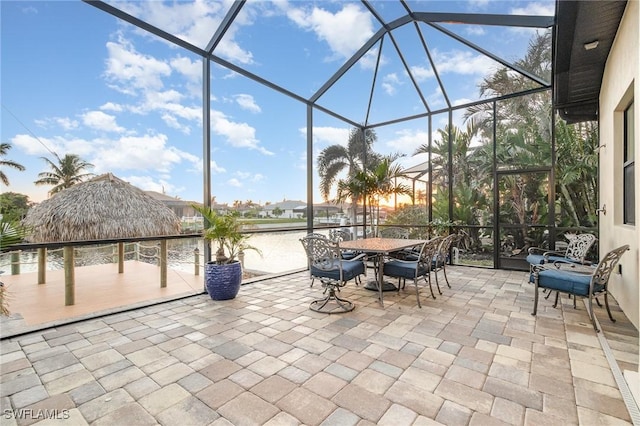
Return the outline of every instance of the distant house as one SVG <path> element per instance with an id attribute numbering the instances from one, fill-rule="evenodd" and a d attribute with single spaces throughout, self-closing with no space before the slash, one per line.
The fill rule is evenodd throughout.
<path id="1" fill-rule="evenodd" d="M 304 217 L 306 210 L 306 204 L 304 201 L 296 200 L 285 200 L 281 202 L 265 205 L 260 213 L 260 217 L 269 217 L 292 218 L 300 218 Z M 275 215 L 274 212 L 275 209 L 279 209 L 282 213 L 281 215 Z"/>
<path id="2" fill-rule="evenodd" d="M 193 208 L 192 204 L 200 204 L 193 201 L 184 200 L 174 197 L 169 196 L 165 194 L 154 191 L 143 191 L 147 194 L 153 198 L 161 202 L 172 210 L 177 216 L 181 218 L 186 217 L 192 217 L 196 215 L 195 209 Z"/>

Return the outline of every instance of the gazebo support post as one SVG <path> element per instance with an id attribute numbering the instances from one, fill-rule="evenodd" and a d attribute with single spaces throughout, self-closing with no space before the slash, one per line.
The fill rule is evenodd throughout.
<path id="1" fill-rule="evenodd" d="M 124 272 L 124 243 L 122 242 L 118 242 L 118 273 L 121 274 Z"/>
<path id="2" fill-rule="evenodd" d="M 75 305 L 75 294 L 74 259 L 74 246 L 65 246 L 63 249 L 64 262 L 65 280 L 65 306 Z"/>
<path id="3" fill-rule="evenodd" d="M 38 284 L 44 284 L 46 281 L 46 268 L 47 248 L 38 248 Z"/>
<path id="4" fill-rule="evenodd" d="M 160 243 L 160 287 L 163 288 L 167 287 L 167 261 L 168 253 L 167 244 L 167 240 L 162 240 Z"/>

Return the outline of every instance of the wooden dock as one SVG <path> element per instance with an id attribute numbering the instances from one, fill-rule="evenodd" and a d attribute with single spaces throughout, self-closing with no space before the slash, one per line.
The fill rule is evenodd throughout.
<path id="1" fill-rule="evenodd" d="M 4 283 L 9 301 L 8 307 L 12 315 L 20 314 L 28 325 L 35 325 L 83 317 L 90 314 L 107 312 L 126 306 L 133 306 L 146 302 L 173 298 L 201 293 L 204 288 L 203 275 L 197 276 L 191 273 L 169 269 L 167 275 L 167 287 L 160 288 L 160 267 L 137 261 L 125 261 L 124 266 L 124 273 L 118 274 L 118 264 L 109 264 L 75 267 L 75 305 L 65 307 L 65 283 L 63 270 L 47 271 L 46 284 L 37 284 L 37 272 L 24 273 L 19 275 L 1 275 L 0 280 Z"/>

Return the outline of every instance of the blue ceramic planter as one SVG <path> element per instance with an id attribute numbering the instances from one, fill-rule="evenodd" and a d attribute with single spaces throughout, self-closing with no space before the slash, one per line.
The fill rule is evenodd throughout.
<path id="1" fill-rule="evenodd" d="M 237 261 L 230 264 L 215 264 L 215 262 L 208 262 L 205 266 L 205 284 L 208 293 L 213 300 L 226 300 L 235 298 L 239 291 L 242 279 L 242 267 L 241 262 Z"/>

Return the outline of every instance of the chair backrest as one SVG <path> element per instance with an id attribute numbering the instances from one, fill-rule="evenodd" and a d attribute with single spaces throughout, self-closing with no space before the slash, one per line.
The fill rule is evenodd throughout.
<path id="1" fill-rule="evenodd" d="M 446 259 L 450 249 L 451 245 L 461 237 L 456 233 L 450 234 L 445 237 L 443 237 L 440 243 L 437 254 L 440 256 L 442 260 Z"/>
<path id="2" fill-rule="evenodd" d="M 326 240 L 327 236 L 326 235 L 319 233 L 313 232 L 308 234 L 307 233 L 306 237 L 312 237 L 325 238 Z"/>
<path id="3" fill-rule="evenodd" d="M 427 269 L 431 270 L 433 263 L 432 263 L 434 258 L 438 253 L 439 248 L 444 237 L 437 236 L 425 242 L 420 253 L 419 262 L 423 264 Z"/>
<path id="4" fill-rule="evenodd" d="M 338 246 L 325 237 L 307 236 L 300 240 L 305 250 L 311 266 L 323 271 L 335 270 L 340 268 L 340 264 L 339 260 L 340 256 L 340 251 Z"/>
<path id="5" fill-rule="evenodd" d="M 409 230 L 404 228 L 398 227 L 388 227 L 386 228 L 382 228 L 379 232 L 379 237 L 384 238 L 390 238 L 409 239 Z"/>
<path id="6" fill-rule="evenodd" d="M 583 263 L 588 251 L 595 242 L 597 238 L 593 234 L 587 233 L 580 234 L 564 234 L 569 243 L 565 252 L 565 257 Z"/>
<path id="7" fill-rule="evenodd" d="M 606 285 L 612 272 L 619 261 L 622 255 L 629 249 L 629 245 L 623 245 L 605 254 L 598 264 L 593 274 L 593 280 L 594 284 Z"/>
<path id="8" fill-rule="evenodd" d="M 348 241 L 351 240 L 351 233 L 349 230 L 343 229 L 331 229 L 329 232 L 329 239 L 334 242 Z"/>

